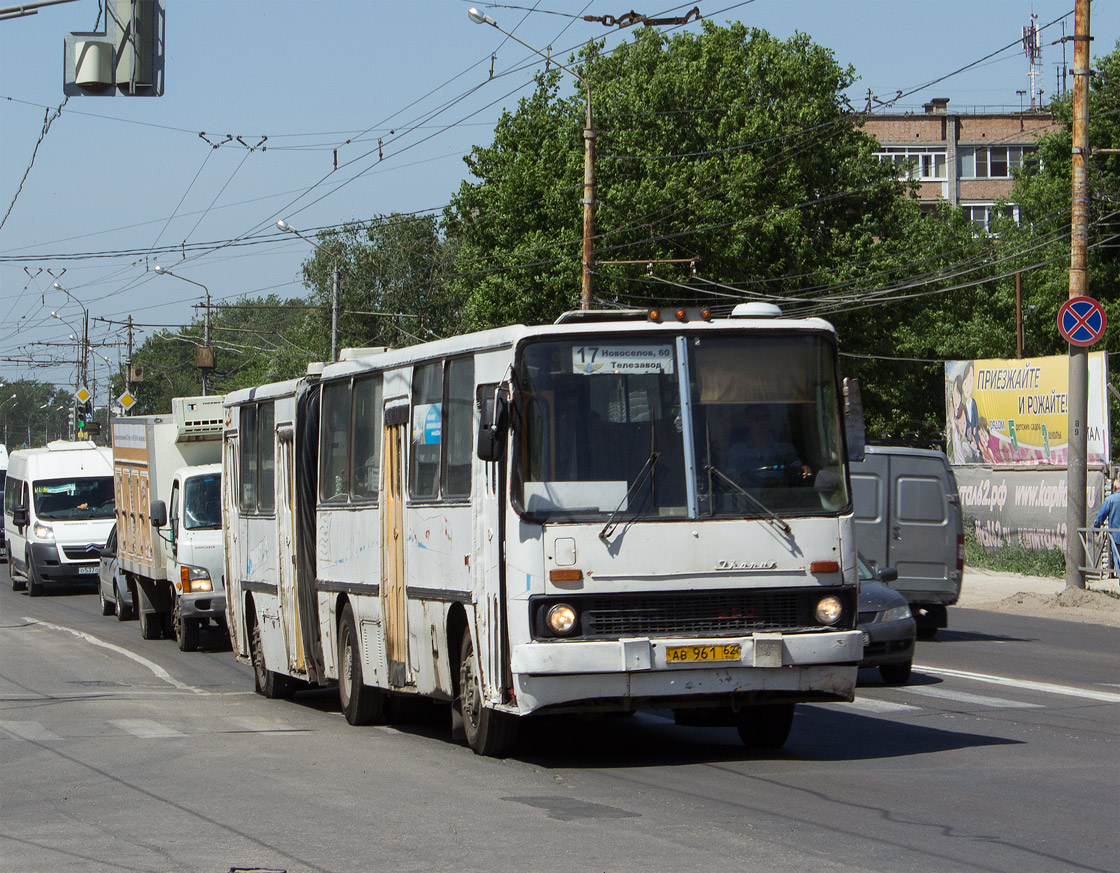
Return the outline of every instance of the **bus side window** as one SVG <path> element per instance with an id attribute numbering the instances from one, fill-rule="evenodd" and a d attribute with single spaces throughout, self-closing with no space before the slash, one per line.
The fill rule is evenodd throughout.
<path id="1" fill-rule="evenodd" d="M 446 371 L 446 398 L 444 406 L 444 458 L 442 491 L 443 497 L 469 497 L 471 489 L 471 475 L 474 398 L 474 358 L 461 358 L 449 361 Z"/>
<path id="2" fill-rule="evenodd" d="M 382 424 L 381 420 L 382 394 L 382 381 L 380 375 L 372 378 L 355 379 L 353 394 L 353 439 L 351 463 L 351 494 L 355 500 L 377 499 L 379 487 L 380 459 Z"/>
<path id="3" fill-rule="evenodd" d="M 412 394 L 412 417 L 409 466 L 409 495 L 414 498 L 437 498 L 440 479 L 440 458 L 443 439 L 442 388 L 442 366 L 439 362 L 416 367 L 413 375 Z"/>
<path id="4" fill-rule="evenodd" d="M 325 385 L 323 389 L 322 412 L 321 419 L 319 497 L 323 502 L 346 502 L 350 476 L 348 468 L 349 458 L 351 395 L 349 382 L 339 382 Z"/>

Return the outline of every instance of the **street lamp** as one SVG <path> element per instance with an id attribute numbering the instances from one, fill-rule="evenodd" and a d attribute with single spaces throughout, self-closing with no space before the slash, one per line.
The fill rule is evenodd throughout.
<path id="1" fill-rule="evenodd" d="M 16 393 L 12 393 L 10 397 L 0 402 L 0 410 L 16 399 L 17 395 Z M 7 415 L 5 416 L 4 425 L 4 442 L 7 443 L 8 425 Z"/>
<path id="2" fill-rule="evenodd" d="M 187 278 L 156 265 L 153 271 L 158 275 L 168 275 L 203 288 L 206 296 L 204 326 L 204 346 L 207 351 L 208 359 L 208 366 L 199 365 L 202 375 L 202 395 L 206 396 L 208 392 L 208 374 L 214 363 L 210 340 L 210 292 L 204 284 Z"/>
<path id="3" fill-rule="evenodd" d="M 500 27 L 494 18 L 472 7 L 467 11 L 470 20 L 478 24 L 487 24 L 575 77 L 584 87 L 586 94 L 586 116 L 584 132 L 584 145 L 583 228 L 583 251 L 580 308 L 586 310 L 591 308 L 593 252 L 592 248 L 593 234 L 594 176 L 594 146 L 595 134 L 593 126 L 591 94 L 589 85 L 582 75 Z"/>
<path id="4" fill-rule="evenodd" d="M 84 328 L 81 333 L 82 339 L 82 357 L 79 362 L 79 372 L 77 378 L 78 384 L 76 388 L 83 386 L 86 382 L 88 370 L 88 357 L 84 351 L 88 344 L 88 333 L 89 311 L 74 295 L 56 280 L 51 287 L 63 293 L 82 309 L 84 318 Z M 52 310 L 52 316 L 58 317 Z M 75 329 L 75 334 L 79 333 Z"/>
<path id="5" fill-rule="evenodd" d="M 338 360 L 338 328 L 340 297 L 340 273 L 337 260 L 334 260 L 332 267 L 332 295 L 331 348 L 330 356 L 332 362 Z M 277 220 L 276 227 L 282 232 L 290 232 L 307 242 L 317 249 L 333 257 L 331 253 L 320 244 L 305 236 L 284 220 Z"/>

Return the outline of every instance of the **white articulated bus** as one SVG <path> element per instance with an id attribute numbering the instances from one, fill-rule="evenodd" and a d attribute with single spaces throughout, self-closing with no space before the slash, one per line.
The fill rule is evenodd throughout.
<path id="1" fill-rule="evenodd" d="M 775 747 L 786 741 L 797 701 L 852 700 L 862 641 L 856 628 L 858 583 L 835 332 L 825 321 L 784 319 L 770 306 L 761 318 L 739 306 L 734 317 L 717 321 L 693 318 L 682 309 L 672 322 L 577 312 L 549 326 L 513 326 L 395 350 L 347 350 L 338 363 L 314 366 L 304 378 L 231 393 L 226 399 L 224 473 L 229 631 L 236 654 L 254 664 L 259 692 L 283 697 L 300 684 L 338 683 L 342 709 L 351 724 L 379 721 L 396 696 L 417 695 L 448 702 L 470 746 L 479 754 L 507 754 L 520 717 L 538 713 L 673 709 L 680 723 L 735 726 L 747 745 Z"/>

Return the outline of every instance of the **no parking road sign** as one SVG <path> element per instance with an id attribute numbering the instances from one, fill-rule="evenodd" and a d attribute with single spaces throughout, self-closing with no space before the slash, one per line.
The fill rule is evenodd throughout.
<path id="1" fill-rule="evenodd" d="M 1082 296 L 1069 299 L 1060 308 L 1057 319 L 1060 335 L 1072 345 L 1080 347 L 1086 347 L 1095 344 L 1103 337 L 1106 325 L 1105 311 L 1099 302 L 1089 297 Z"/>

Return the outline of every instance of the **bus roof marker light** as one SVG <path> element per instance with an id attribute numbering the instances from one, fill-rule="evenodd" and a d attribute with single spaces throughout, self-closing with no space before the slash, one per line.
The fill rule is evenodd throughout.
<path id="1" fill-rule="evenodd" d="M 780 317 L 782 314 L 780 307 L 775 304 L 757 301 L 753 301 L 748 303 L 739 303 L 732 309 L 731 318 L 771 318 Z"/>

